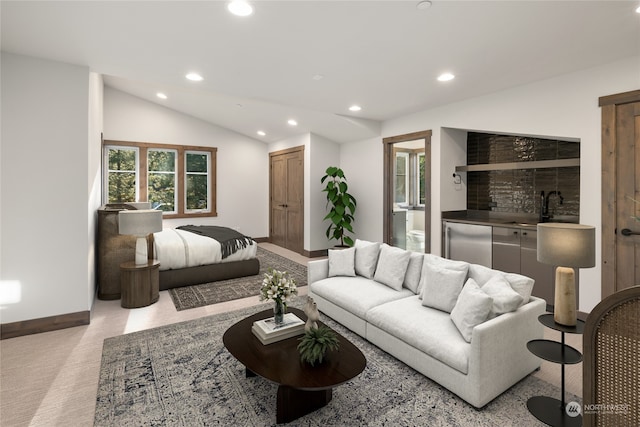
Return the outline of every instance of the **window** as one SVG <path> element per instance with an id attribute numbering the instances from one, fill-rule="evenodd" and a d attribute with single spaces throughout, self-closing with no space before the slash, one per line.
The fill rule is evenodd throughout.
<path id="1" fill-rule="evenodd" d="M 395 189 L 395 203 L 405 205 L 409 203 L 408 195 L 409 187 L 409 154 L 405 152 L 396 152 Z"/>
<path id="2" fill-rule="evenodd" d="M 425 203 L 425 155 L 424 150 L 406 149 L 401 148 L 396 150 L 395 159 L 395 191 L 394 202 L 399 205 L 403 206 L 424 207 Z"/>
<path id="3" fill-rule="evenodd" d="M 425 155 L 424 151 L 417 154 L 418 172 L 416 175 L 417 180 L 416 187 L 418 190 L 418 194 L 417 198 L 419 206 L 425 206 Z"/>
<path id="4" fill-rule="evenodd" d="M 138 188 L 137 183 L 139 182 L 138 169 L 138 148 L 112 147 L 105 147 L 105 152 L 107 168 L 106 168 L 108 187 L 108 200 L 112 202 L 136 201 L 138 197 Z"/>
<path id="5" fill-rule="evenodd" d="M 185 158 L 186 182 L 186 212 L 199 212 L 208 210 L 210 197 L 209 192 L 209 181 L 210 161 L 211 155 L 207 152 L 187 151 Z"/>
<path id="6" fill-rule="evenodd" d="M 147 154 L 147 181 L 147 195 L 153 209 L 157 209 L 170 214 L 176 214 L 176 199 L 177 180 L 176 167 L 177 150 L 148 149 Z"/>
<path id="7" fill-rule="evenodd" d="M 203 216 L 216 216 L 216 196 L 215 185 L 217 149 L 212 147 L 195 147 L 116 141 L 104 141 L 104 157 L 105 183 L 103 197 L 104 203 L 122 203 L 140 201 L 149 201 L 154 209 L 162 210 L 165 218 L 173 218 Z"/>

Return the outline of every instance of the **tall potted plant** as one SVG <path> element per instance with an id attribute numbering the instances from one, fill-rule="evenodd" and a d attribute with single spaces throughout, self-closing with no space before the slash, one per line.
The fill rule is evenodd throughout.
<path id="1" fill-rule="evenodd" d="M 339 246 L 353 246 L 354 242 L 353 239 L 345 234 L 346 231 L 353 233 L 352 223 L 354 220 L 354 215 L 356 208 L 356 200 L 352 195 L 348 193 L 348 187 L 344 173 L 341 168 L 331 166 L 326 169 L 326 173 L 321 179 L 321 183 L 326 183 L 323 191 L 326 192 L 327 204 L 331 208 L 323 220 L 331 220 L 325 234 L 329 240 L 335 239 L 340 242 Z"/>

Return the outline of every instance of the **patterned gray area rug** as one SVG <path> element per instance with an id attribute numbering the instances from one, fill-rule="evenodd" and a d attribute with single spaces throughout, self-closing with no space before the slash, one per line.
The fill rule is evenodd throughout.
<path id="1" fill-rule="evenodd" d="M 223 346 L 222 335 L 232 324 L 253 313 L 269 308 L 271 303 L 107 339 L 104 341 L 94 426 L 275 426 L 277 385 L 259 377 L 245 378 L 245 369 Z M 448 391 L 323 315 L 322 320 L 354 343 L 367 356 L 366 370 L 353 380 L 334 389 L 332 401 L 325 407 L 288 424 L 295 426 L 542 426 L 526 409 L 527 398 L 538 395 L 559 397 L 559 389 L 533 376 L 527 377 L 481 410 L 477 410 Z M 299 297 L 292 305 L 301 307 L 303 298 Z M 574 400 L 581 403 L 575 396 L 568 396 L 569 401 Z"/>
<path id="2" fill-rule="evenodd" d="M 264 274 L 271 268 L 289 272 L 290 276 L 295 279 L 297 286 L 305 286 L 307 282 L 307 267 L 258 246 L 256 255 L 260 262 L 260 269 L 257 275 L 225 280 L 203 284 L 170 289 L 169 293 L 178 312 L 179 311 L 252 296 L 258 295 Z"/>

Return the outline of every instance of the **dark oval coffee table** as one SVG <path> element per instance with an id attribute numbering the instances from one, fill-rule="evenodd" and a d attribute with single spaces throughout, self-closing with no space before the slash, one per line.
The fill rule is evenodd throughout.
<path id="1" fill-rule="evenodd" d="M 257 375 L 278 384 L 276 419 L 277 423 L 289 422 L 318 409 L 326 405 L 331 401 L 333 388 L 352 379 L 361 373 L 366 366 L 366 359 L 360 350 L 348 340 L 336 332 L 340 343 L 339 350 L 328 352 L 323 364 L 317 364 L 313 367 L 301 362 L 297 346 L 301 336 L 290 338 L 264 346 L 250 331 L 254 321 L 273 317 L 273 310 L 266 310 L 244 319 L 230 327 L 223 335 L 223 342 L 228 351 L 241 363 L 245 366 L 247 377 Z M 290 307 L 290 311 L 306 322 L 306 317 L 301 310 Z"/>

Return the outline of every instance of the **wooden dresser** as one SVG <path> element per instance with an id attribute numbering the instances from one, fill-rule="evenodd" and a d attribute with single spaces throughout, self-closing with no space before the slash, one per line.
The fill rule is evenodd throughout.
<path id="1" fill-rule="evenodd" d="M 98 257 L 97 261 L 98 273 L 98 299 L 108 300 L 120 299 L 121 295 L 120 278 L 120 264 L 129 261 L 133 261 L 135 257 L 135 253 L 136 237 L 127 235 L 120 235 L 118 232 L 118 212 L 122 210 L 128 210 L 135 209 L 135 207 L 127 204 L 108 204 L 100 207 L 98 211 Z"/>

